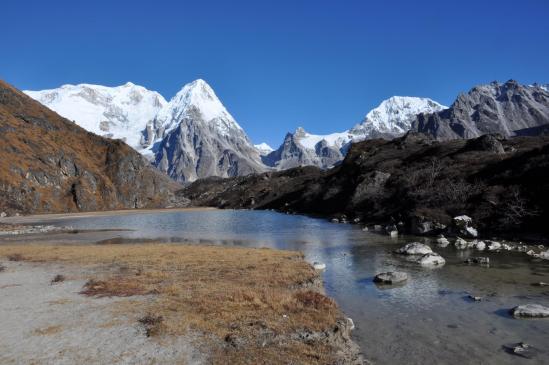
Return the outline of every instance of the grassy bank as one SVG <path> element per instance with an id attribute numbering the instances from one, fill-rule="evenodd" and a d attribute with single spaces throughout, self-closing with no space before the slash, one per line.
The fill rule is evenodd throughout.
<path id="1" fill-rule="evenodd" d="M 266 249 L 253 249 L 205 246 L 153 244 L 144 245 L 48 246 L 44 245 L 0 246 L 0 257 L 7 261 L 21 261 L 42 264 L 54 263 L 80 266 L 88 275 L 86 284 L 80 294 L 92 297 L 133 297 L 146 299 L 127 302 L 119 310 L 135 313 L 140 326 L 145 326 L 147 336 L 155 337 L 184 335 L 190 332 L 201 334 L 200 347 L 207 351 L 213 363 L 279 363 L 282 358 L 284 363 L 340 363 L 341 351 L 333 341 L 333 332 L 342 322 L 342 315 L 333 301 L 321 294 L 318 275 L 304 260 L 301 253 Z"/>

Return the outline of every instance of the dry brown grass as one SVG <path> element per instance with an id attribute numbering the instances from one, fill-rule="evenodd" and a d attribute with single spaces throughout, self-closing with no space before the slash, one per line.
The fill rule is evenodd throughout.
<path id="1" fill-rule="evenodd" d="M 155 244 L 149 245 L 54 246 L 37 245 L 15 246 L 0 246 L 0 256 L 17 255 L 27 261 L 38 262 L 54 261 L 98 266 L 107 274 L 91 279 L 83 289 L 83 294 L 94 296 L 117 296 L 152 295 L 146 305 L 126 305 L 125 311 L 139 311 L 135 315 L 145 327 L 148 335 L 180 335 L 191 331 L 205 334 L 216 343 L 213 360 L 217 363 L 259 363 L 276 363 L 280 356 L 294 363 L 330 363 L 332 350 L 327 344 L 319 343 L 306 344 L 290 337 L 295 333 L 306 331 L 312 332 L 331 329 L 341 314 L 332 300 L 317 292 L 308 288 L 318 278 L 316 272 L 302 258 L 302 254 L 296 252 L 258 249 L 206 246 Z M 272 338 L 285 339 L 267 343 L 258 340 L 258 335 L 266 333 Z M 241 344 L 246 344 L 243 352 Z"/>

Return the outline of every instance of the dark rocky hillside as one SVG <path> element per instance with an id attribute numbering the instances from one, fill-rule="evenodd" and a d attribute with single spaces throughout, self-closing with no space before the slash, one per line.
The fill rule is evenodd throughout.
<path id="1" fill-rule="evenodd" d="M 471 216 L 481 235 L 515 235 L 523 237 L 525 232 L 541 235 L 549 232 L 547 223 L 549 207 L 549 136 L 506 138 L 494 135 L 487 135 L 471 140 L 436 141 L 425 135 L 411 133 L 391 141 L 370 140 L 354 144 L 341 165 L 325 172 L 315 167 L 297 168 L 279 172 L 271 172 L 228 179 L 212 178 L 198 181 L 177 193 L 192 200 L 193 204 L 231 208 L 271 209 L 351 220 L 360 219 L 363 223 L 399 224 L 402 231 L 437 234 L 443 226 L 451 226 L 453 216 L 465 214 Z"/>
<path id="2" fill-rule="evenodd" d="M 88 132 L 60 116 L 6 83 L 0 82 L 0 211 L 10 214 L 21 213 L 86 211 L 112 209 L 174 206 L 183 203 L 176 199 L 172 192 L 181 187 L 153 168 L 135 151 L 119 140 L 109 140 Z"/>
<path id="3" fill-rule="evenodd" d="M 512 79 L 502 84 L 495 82 L 474 87 L 468 93 L 459 95 L 450 108 L 431 114 L 419 114 L 412 124 L 412 130 L 428 134 L 439 140 L 447 140 L 461 138 L 468 139 L 491 133 L 496 133 L 506 136 L 546 134 L 549 124 L 549 93 L 546 88 L 536 84 L 531 86 L 522 85 Z"/>

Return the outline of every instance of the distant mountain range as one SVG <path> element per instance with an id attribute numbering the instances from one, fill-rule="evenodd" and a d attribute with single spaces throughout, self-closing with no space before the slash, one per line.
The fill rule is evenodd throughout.
<path id="1" fill-rule="evenodd" d="M 63 86 L 57 89 L 38 91 L 24 91 L 30 96 L 91 132 L 107 137 L 121 139 L 145 156 L 158 168 L 176 180 L 186 182 L 209 176 L 231 177 L 269 170 L 278 170 L 307 165 L 329 168 L 342 160 L 353 142 L 375 138 L 392 139 L 411 130 L 430 135 L 436 139 L 472 138 L 487 133 L 499 133 L 505 136 L 546 133 L 549 122 L 549 98 L 547 85 L 523 86 L 514 81 L 477 86 L 466 94 L 461 94 L 449 108 L 427 98 L 395 96 L 381 102 L 379 106 L 370 111 L 360 123 L 345 131 L 324 135 L 311 134 L 302 128 L 286 135 L 281 145 L 276 150 L 264 143 L 253 145 L 248 136 L 223 105 L 211 87 L 202 79 L 185 85 L 168 103 L 159 93 L 131 83 L 116 87 L 85 84 Z"/>
<path id="2" fill-rule="evenodd" d="M 288 133 L 280 147 L 276 150 L 261 158 L 266 165 L 280 170 L 299 166 L 312 165 L 327 168 L 342 160 L 349 148 L 351 143 L 367 139 L 378 138 L 390 139 L 404 134 L 411 128 L 411 124 L 419 113 L 431 113 L 443 110 L 446 107 L 430 99 L 426 98 L 394 96 L 382 102 L 379 106 L 368 112 L 363 121 L 346 131 L 324 135 L 318 135 L 310 134 L 300 127 L 293 133 Z"/>

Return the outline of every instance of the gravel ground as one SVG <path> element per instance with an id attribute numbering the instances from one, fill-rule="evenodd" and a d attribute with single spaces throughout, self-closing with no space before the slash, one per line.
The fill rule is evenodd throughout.
<path id="1" fill-rule="evenodd" d="M 185 337 L 153 339 L 146 337 L 144 328 L 140 326 L 135 318 L 116 310 L 119 304 L 127 305 L 136 300 L 147 301 L 146 297 L 116 298 L 91 298 L 79 294 L 86 281 L 86 269 L 56 264 L 37 264 L 17 262 L 1 262 L 5 269 L 0 272 L 0 364 L 184 364 L 200 364 L 205 362 L 203 355 L 193 346 L 193 338 Z M 51 284 L 52 280 L 58 273 L 67 279 L 59 283 Z"/>

